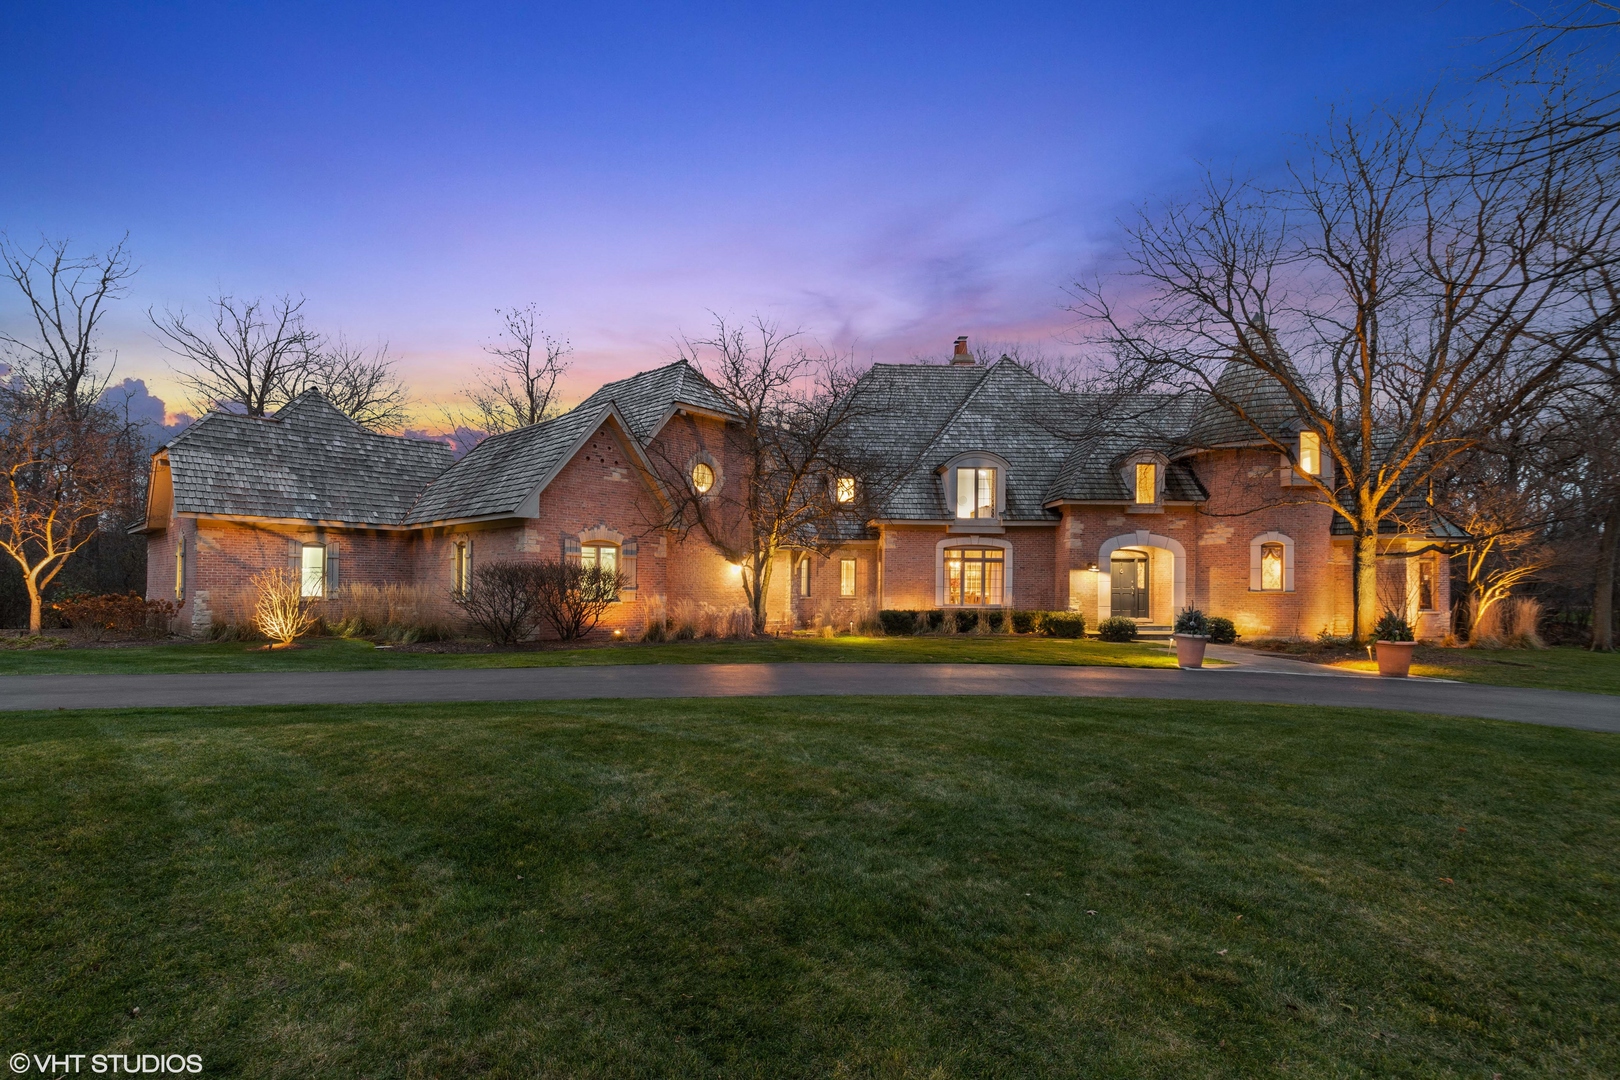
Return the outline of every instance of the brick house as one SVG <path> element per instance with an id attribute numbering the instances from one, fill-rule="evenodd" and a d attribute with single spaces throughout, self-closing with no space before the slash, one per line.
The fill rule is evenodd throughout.
<path id="1" fill-rule="evenodd" d="M 1114 614 L 1164 626 L 1183 605 L 1231 617 L 1246 636 L 1298 637 L 1348 632 L 1351 616 L 1350 540 L 1326 508 L 1309 502 L 1296 471 L 1326 468 L 1314 432 L 1300 429 L 1284 393 L 1233 367 L 1221 388 L 1295 451 L 1296 466 L 1210 398 L 1105 398 L 1061 393 L 1015 363 L 976 364 L 960 342 L 952 364 L 875 364 L 862 383 L 892 405 L 851 435 L 889 466 L 874 512 L 829 554 L 787 552 L 773 569 L 767 614 L 774 626 L 851 625 L 885 608 L 1067 608 L 1082 611 L 1091 625 Z M 369 433 L 311 392 L 267 418 L 210 413 L 154 453 L 147 520 L 149 596 L 176 599 L 182 625 L 200 634 L 214 621 L 239 619 L 250 606 L 246 582 L 266 566 L 296 568 L 311 595 L 329 596 L 349 584 L 410 584 L 447 599 L 481 561 L 565 557 L 618 568 L 626 585 L 602 627 L 638 634 L 651 616 L 684 601 L 724 608 L 744 603 L 738 571 L 694 533 L 682 537 L 656 526 L 664 484 L 683 483 L 718 493 L 734 479 L 726 399 L 694 367 L 678 362 L 607 385 L 557 419 L 487 439 L 457 462 L 443 444 Z M 1391 533 L 1381 540 L 1380 604 L 1406 612 L 1424 638 L 1444 635 L 1450 603 L 1447 564 L 1438 552 L 1399 557 L 1463 535 L 1436 514 L 1419 512 L 1422 530 Z"/>

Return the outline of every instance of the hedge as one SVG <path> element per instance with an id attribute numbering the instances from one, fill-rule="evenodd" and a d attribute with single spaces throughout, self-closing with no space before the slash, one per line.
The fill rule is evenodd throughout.
<path id="1" fill-rule="evenodd" d="M 1137 631 L 1137 626 L 1135 620 L 1122 616 L 1114 616 L 1101 622 L 1098 628 L 1098 635 L 1103 641 L 1119 643 L 1134 641 Z"/>

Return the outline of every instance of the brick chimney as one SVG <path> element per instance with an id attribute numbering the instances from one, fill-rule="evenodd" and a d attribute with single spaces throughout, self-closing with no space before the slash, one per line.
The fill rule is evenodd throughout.
<path id="1" fill-rule="evenodd" d="M 973 355 L 969 352 L 967 344 L 968 340 L 967 336 L 960 336 L 955 339 L 953 354 L 950 361 L 953 366 L 972 366 L 975 362 Z"/>

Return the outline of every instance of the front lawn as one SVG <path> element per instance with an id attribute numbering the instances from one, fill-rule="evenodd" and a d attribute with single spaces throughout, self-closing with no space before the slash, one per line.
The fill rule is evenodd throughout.
<path id="1" fill-rule="evenodd" d="M 788 699 L 0 714 L 0 1044 L 9 1053 L 198 1053 L 208 1077 L 624 1076 L 1615 1077 L 1620 1063 L 1620 738 L 1576 731 L 1398 714 L 1222 704 L 1038 699 Z"/>
<path id="2" fill-rule="evenodd" d="M 328 638 L 303 640 L 295 650 L 265 651 L 259 643 L 195 643 L 47 649 L 0 649 L 0 674 L 171 673 L 514 667 L 676 663 L 684 664 L 793 662 L 1010 663 L 1147 667 L 1175 667 L 1164 644 L 1122 644 L 1022 635 L 967 635 L 950 636 L 813 638 L 798 637 L 752 641 L 698 641 L 657 644 L 628 643 L 473 652 L 422 652 L 376 647 L 365 641 Z"/>
<path id="3" fill-rule="evenodd" d="M 1620 694 L 1620 653 L 1595 653 L 1585 649 L 1565 646 L 1539 650 L 1507 649 L 1496 650 L 1446 649 L 1419 646 L 1414 657 L 1413 674 L 1477 683 L 1610 694 Z M 1356 659 L 1333 665 L 1351 670 L 1376 671 L 1376 661 Z"/>

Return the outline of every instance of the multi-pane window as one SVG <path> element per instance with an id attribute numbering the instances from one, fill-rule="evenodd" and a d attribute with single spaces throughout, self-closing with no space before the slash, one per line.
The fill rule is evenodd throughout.
<path id="1" fill-rule="evenodd" d="M 798 567 L 798 596 L 808 598 L 811 594 L 811 562 L 807 555 L 799 560 Z"/>
<path id="2" fill-rule="evenodd" d="M 1266 542 L 1261 549 L 1261 590 L 1266 591 L 1283 591 L 1285 587 L 1285 549 L 1283 544 L 1275 542 Z"/>
<path id="3" fill-rule="evenodd" d="M 966 467 L 957 469 L 956 518 L 994 518 L 996 513 L 997 470 L 992 467 Z"/>
<path id="4" fill-rule="evenodd" d="M 856 593 L 856 582 L 857 560 L 850 558 L 840 559 L 840 597 L 854 597 Z"/>
<path id="5" fill-rule="evenodd" d="M 599 568 L 608 573 L 616 572 L 618 568 L 618 546 L 608 543 L 591 543 L 582 545 L 580 557 L 581 565 L 587 569 Z"/>
<path id="6" fill-rule="evenodd" d="M 1438 609 L 1437 582 L 1437 559 L 1431 555 L 1418 559 L 1418 605 L 1420 610 L 1433 611 Z"/>
<path id="7" fill-rule="evenodd" d="M 620 554 L 618 546 L 610 543 L 588 543 L 581 546 L 580 553 L 580 564 L 585 570 L 599 569 L 606 575 L 616 575 L 620 567 Z M 615 577 L 613 595 L 616 600 L 618 582 Z"/>
<path id="8" fill-rule="evenodd" d="M 848 504 L 854 501 L 856 492 L 856 480 L 852 477 L 839 477 L 835 479 L 834 494 L 836 502 L 840 504 Z"/>
<path id="9" fill-rule="evenodd" d="M 1157 503 L 1157 466 L 1153 463 L 1138 463 L 1135 467 L 1135 485 L 1134 502 L 1139 505 L 1151 505 Z"/>
<path id="10" fill-rule="evenodd" d="M 326 577 L 326 549 L 324 545 L 313 544 L 303 546 L 301 550 L 301 596 L 308 598 L 320 598 L 325 595 Z"/>
<path id="11" fill-rule="evenodd" d="M 1321 450 L 1319 433 L 1311 431 L 1302 431 L 1299 436 L 1299 469 L 1301 473 L 1314 476 L 1321 474 Z"/>
<path id="12" fill-rule="evenodd" d="M 994 548 L 947 548 L 944 554 L 947 603 L 953 605 L 979 606 L 986 605 L 998 606 L 1002 604 L 1005 573 L 1004 551 Z"/>
<path id="13" fill-rule="evenodd" d="M 715 475 L 713 468 L 708 464 L 703 462 L 697 462 L 692 467 L 690 475 L 693 488 L 699 494 L 706 494 L 714 487 Z"/>
<path id="14" fill-rule="evenodd" d="M 470 586 L 471 570 L 470 548 L 467 542 L 463 540 L 455 543 L 453 550 L 453 591 L 458 596 L 465 596 Z"/>

